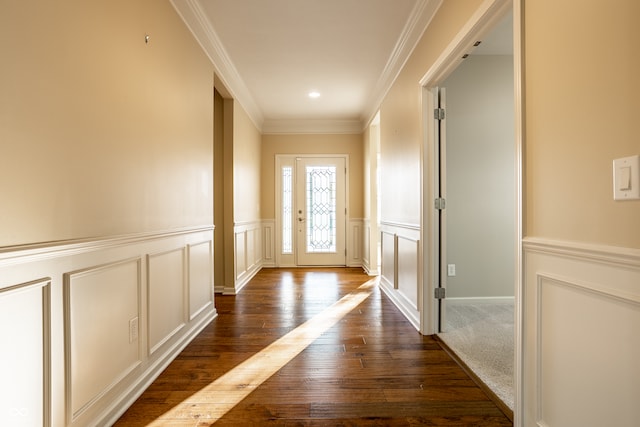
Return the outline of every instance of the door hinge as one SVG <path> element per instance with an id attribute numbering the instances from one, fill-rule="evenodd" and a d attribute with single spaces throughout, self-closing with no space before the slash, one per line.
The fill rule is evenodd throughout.
<path id="1" fill-rule="evenodd" d="M 436 198 L 434 201 L 435 209 L 440 210 L 444 210 L 446 206 L 446 200 L 443 198 Z"/>
<path id="2" fill-rule="evenodd" d="M 445 119 L 445 110 L 442 108 L 435 108 L 434 111 L 434 119 L 438 120 L 442 120 Z"/>
<path id="3" fill-rule="evenodd" d="M 446 290 L 447 289 L 442 287 L 438 287 L 434 289 L 434 298 L 437 299 L 445 299 Z"/>

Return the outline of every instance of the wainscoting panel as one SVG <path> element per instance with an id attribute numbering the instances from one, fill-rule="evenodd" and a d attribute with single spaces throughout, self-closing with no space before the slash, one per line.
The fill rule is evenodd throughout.
<path id="1" fill-rule="evenodd" d="M 185 273 L 184 264 L 185 258 L 184 249 L 180 248 L 161 253 L 153 254 L 148 256 L 148 316 L 149 322 L 148 329 L 149 354 L 152 354 L 173 337 L 186 324 L 185 307 L 185 283 L 184 279 Z"/>
<path id="2" fill-rule="evenodd" d="M 231 286 L 225 287 L 224 294 L 235 294 L 241 290 L 249 281 L 262 267 L 262 251 L 263 247 L 262 236 L 262 225 L 261 221 L 251 221 L 236 224 L 234 229 L 235 255 L 235 283 Z"/>
<path id="3" fill-rule="evenodd" d="M 258 255 L 261 251 L 257 244 L 260 240 L 261 228 L 255 228 L 246 231 L 246 263 L 248 271 L 252 271 L 260 261 Z"/>
<path id="4" fill-rule="evenodd" d="M 179 353 L 216 315 L 211 288 L 213 225 L 185 229 L 127 235 L 95 240 L 88 239 L 0 248 L 0 336 L 14 350 L 2 352 L 0 362 L 0 426 L 88 426 L 111 425 Z"/>
<path id="5" fill-rule="evenodd" d="M 525 265 L 524 300 L 524 405 L 525 425 L 554 427 L 575 425 L 584 426 L 598 426 L 607 425 L 628 426 L 637 425 L 640 420 L 640 407 L 637 400 L 640 395 L 640 339 L 640 251 L 632 249 L 592 246 L 530 238 L 524 240 Z"/>
<path id="6" fill-rule="evenodd" d="M 213 248 L 211 240 L 187 246 L 187 250 L 189 274 L 188 286 L 189 292 L 189 320 L 193 320 L 196 317 L 208 307 L 214 303 L 213 296 Z"/>
<path id="7" fill-rule="evenodd" d="M 396 237 L 394 233 L 389 232 L 382 230 L 381 233 L 382 250 L 381 263 L 381 280 L 389 289 L 396 289 L 396 278 L 395 274 L 396 268 Z"/>
<path id="8" fill-rule="evenodd" d="M 398 278 L 397 287 L 399 294 L 403 296 L 410 309 L 417 312 L 418 310 L 418 300 L 419 290 L 418 273 L 419 251 L 419 241 L 414 239 L 399 236 L 397 240 L 398 256 Z"/>
<path id="9" fill-rule="evenodd" d="M 362 257 L 362 266 L 365 271 L 369 274 L 373 273 L 377 275 L 377 271 L 374 272 L 371 265 L 371 250 L 370 246 L 371 242 L 371 227 L 369 219 L 363 220 L 364 233 L 362 241 L 363 248 Z"/>
<path id="10" fill-rule="evenodd" d="M 130 335 L 130 322 L 138 323 L 140 318 L 141 261 L 138 257 L 106 265 L 91 267 L 65 274 L 65 316 L 67 395 L 69 423 L 75 421 L 81 413 L 95 403 L 107 392 L 137 367 L 141 363 L 139 337 Z"/>
<path id="11" fill-rule="evenodd" d="M 262 267 L 276 267 L 275 250 L 275 237 L 276 239 L 275 230 L 275 220 L 263 220 L 262 223 Z"/>
<path id="12" fill-rule="evenodd" d="M 363 263 L 362 254 L 364 221 L 361 219 L 351 219 L 348 221 L 347 242 L 347 254 L 346 265 L 349 267 L 362 267 Z"/>
<path id="13" fill-rule="evenodd" d="M 247 273 L 247 231 L 235 232 L 235 276 L 237 282 L 241 277 Z"/>
<path id="14" fill-rule="evenodd" d="M 46 278 L 29 283 L 16 285 L 0 290 L 0 336 L 3 342 L 2 362 L 0 364 L 0 424 L 10 426 L 51 426 L 50 409 L 50 279 Z"/>
<path id="15" fill-rule="evenodd" d="M 382 272 L 380 284 L 381 288 L 413 325 L 416 329 L 420 328 L 419 280 L 421 267 L 420 258 L 420 227 L 415 225 L 384 222 L 380 226 L 382 247 L 382 263 L 381 268 Z"/>

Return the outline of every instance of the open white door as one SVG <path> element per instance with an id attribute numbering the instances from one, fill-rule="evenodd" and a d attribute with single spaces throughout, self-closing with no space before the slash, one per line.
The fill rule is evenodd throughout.
<path id="1" fill-rule="evenodd" d="M 446 230 L 446 115 L 445 111 L 446 107 L 445 88 L 434 88 L 434 96 L 437 104 L 434 113 L 435 147 L 435 188 L 436 200 L 434 208 L 436 209 L 435 218 L 435 230 L 437 246 L 435 267 L 436 281 L 436 294 L 439 318 L 437 328 L 437 332 L 442 332 L 446 323 L 446 302 L 445 298 L 446 292 L 447 267 Z"/>
<path id="2" fill-rule="evenodd" d="M 346 264 L 346 166 L 344 157 L 329 157 L 325 158 L 311 157 L 301 157 L 296 159 L 295 211 L 294 220 L 296 224 L 296 264 L 302 266 L 342 266 Z"/>

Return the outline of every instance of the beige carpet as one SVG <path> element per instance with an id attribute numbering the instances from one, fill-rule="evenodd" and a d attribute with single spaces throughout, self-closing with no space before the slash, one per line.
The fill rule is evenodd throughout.
<path id="1" fill-rule="evenodd" d="M 483 303 L 476 303 L 448 301 L 444 331 L 439 336 L 509 408 L 514 409 L 514 315 L 513 302 Z"/>

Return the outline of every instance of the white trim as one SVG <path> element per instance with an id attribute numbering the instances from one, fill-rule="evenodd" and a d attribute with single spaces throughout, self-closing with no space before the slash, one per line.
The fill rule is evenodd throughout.
<path id="1" fill-rule="evenodd" d="M 43 334 L 44 351 L 51 356 L 45 355 L 43 381 L 46 392 L 45 401 L 45 425 L 68 424 L 73 419 L 72 425 L 111 425 L 177 355 L 217 314 L 213 301 L 207 304 L 193 316 L 189 316 L 186 297 L 190 283 L 185 267 L 180 281 L 170 285 L 181 289 L 185 298 L 179 307 L 186 323 L 178 334 L 169 339 L 163 347 L 151 355 L 148 349 L 149 326 L 148 321 L 148 276 L 147 271 L 149 255 L 180 250 L 184 268 L 188 259 L 188 246 L 207 243 L 212 247 L 213 225 L 183 229 L 141 233 L 97 239 L 81 239 L 7 247 L 0 249 L 0 295 L 23 291 L 23 284 L 31 286 L 38 284 L 43 287 L 43 330 L 34 330 L 29 333 Z M 82 277 L 93 284 L 92 274 L 101 270 L 121 265 L 130 261 L 138 266 L 129 278 L 137 284 L 137 314 L 139 319 L 138 358 L 135 367 L 108 378 L 96 399 L 90 399 L 89 404 L 74 414 L 69 409 L 68 381 L 69 367 L 69 289 L 72 278 Z M 203 257 L 201 261 L 208 262 L 213 269 L 213 257 Z M 91 303 L 102 304 L 102 300 L 96 300 Z M 123 322 L 126 326 L 127 317 Z"/>
<path id="2" fill-rule="evenodd" d="M 542 238 L 527 237 L 523 239 L 523 248 L 525 252 L 536 252 L 551 255 L 588 261 L 615 267 L 630 267 L 636 269 L 640 269 L 640 249 L 628 248 L 584 243 L 569 241 L 564 241 Z"/>
<path id="3" fill-rule="evenodd" d="M 613 321 L 617 333 L 606 337 L 609 348 L 627 347 L 628 337 L 634 335 L 633 325 L 637 323 L 640 304 L 640 250 L 636 249 L 528 237 L 523 245 L 527 269 L 523 291 L 526 319 L 524 323 L 523 336 L 527 349 L 526 367 L 523 385 L 523 393 L 527 398 L 521 411 L 523 423 L 540 426 L 551 425 L 544 418 L 544 408 L 550 401 L 546 393 L 554 384 L 545 384 L 544 367 L 546 363 L 576 363 L 582 373 L 601 368 L 603 358 L 615 365 L 616 374 L 609 377 L 608 371 L 600 378 L 612 378 L 597 385 L 603 390 L 619 390 L 615 378 L 637 374 L 633 360 L 623 358 L 625 365 L 619 366 L 620 362 L 614 353 L 605 351 L 605 357 L 594 350 L 594 355 L 584 349 L 590 347 L 584 334 L 594 334 L 593 325 L 582 327 L 563 320 L 593 315 L 603 317 L 600 308 L 618 312 L 622 305 L 630 307 L 630 317 Z M 618 411 L 616 404 L 619 400 L 613 396 L 610 404 L 602 408 L 595 404 L 583 409 L 587 417 L 599 418 L 599 422 L 615 413 L 624 417 L 613 422 L 619 426 L 625 416 L 629 419 L 629 409 L 633 406 L 628 387 L 625 393 L 624 410 Z M 549 413 L 555 413 L 555 420 L 566 419 L 576 412 L 576 408 L 584 403 L 583 399 L 565 393 L 560 401 L 554 401 Z M 574 333 L 582 337 L 582 343 L 573 349 L 566 348 L 560 355 L 545 345 L 552 341 L 563 342 Z M 594 306 L 590 307 L 588 312 L 579 312 L 580 302 L 572 307 L 571 302 L 578 296 L 588 296 Z M 547 307 L 558 316 L 543 329 L 544 314 Z M 543 298 L 544 292 L 554 289 L 572 293 L 563 295 L 551 293 Z M 638 351 L 637 343 L 632 343 L 625 355 Z M 609 328 L 604 324 L 596 334 L 607 333 Z M 564 327 L 562 335 L 555 335 L 557 326 Z"/>
<path id="4" fill-rule="evenodd" d="M 485 0 L 452 40 L 425 74 L 419 81 L 420 86 L 425 87 L 434 87 L 440 85 L 448 76 L 463 60 L 462 56 L 473 49 L 473 44 L 485 34 L 490 31 L 500 18 L 504 16 L 507 10 L 511 5 L 511 0 Z"/>
<path id="5" fill-rule="evenodd" d="M 40 296 L 42 305 L 40 314 L 42 317 L 42 353 L 41 357 L 42 369 L 42 387 L 41 406 L 43 427 L 48 427 L 52 425 L 51 414 L 51 385 L 52 381 L 51 374 L 51 343 L 52 339 L 51 334 L 51 288 L 52 280 L 50 277 L 34 280 L 30 282 L 7 287 L 0 289 L 0 299 L 16 293 L 29 292 L 40 288 Z"/>
<path id="6" fill-rule="evenodd" d="M 366 104 L 367 109 L 358 120 L 328 120 L 324 121 L 310 120 L 265 120 L 264 115 L 232 61 L 198 0 L 170 0 L 172 5 L 211 61 L 218 76 L 233 98 L 241 104 L 256 127 L 264 134 L 277 133 L 361 133 L 375 115 L 380 105 L 427 28 L 443 0 L 429 0 L 417 2 L 395 45 L 393 50 Z"/>
<path id="7" fill-rule="evenodd" d="M 103 425 L 113 425 L 126 411 L 146 390 L 199 333 L 218 316 L 216 310 L 208 313 L 193 324 L 188 333 L 181 339 L 177 341 L 158 358 L 153 361 L 145 370 L 143 375 L 136 382 L 132 384 L 111 403 L 96 419 L 102 420 Z"/>
<path id="8" fill-rule="evenodd" d="M 420 81 L 422 87 L 423 119 L 423 134 L 424 142 L 421 146 L 422 152 L 421 172 L 422 180 L 421 185 L 422 205 L 421 224 L 423 264 L 423 307 L 431 307 L 431 310 L 422 309 L 421 332 L 426 335 L 436 333 L 437 319 L 438 315 L 436 305 L 432 297 L 437 280 L 433 275 L 435 271 L 436 244 L 435 239 L 437 235 L 435 215 L 433 205 L 435 191 L 433 187 L 435 180 L 434 156 L 435 138 L 433 128 L 426 122 L 433 123 L 431 112 L 436 105 L 432 89 L 438 86 L 460 63 L 462 54 L 470 49 L 478 35 L 490 30 L 492 25 L 505 14 L 511 4 L 511 0 L 485 0 L 430 68 Z M 517 153 L 520 153 L 521 137 L 516 136 Z M 521 207 L 519 204 L 516 208 L 516 217 L 521 217 Z M 517 188 L 519 202 L 520 200 L 521 187 Z M 519 47 L 514 45 L 514 58 L 516 57 L 515 52 Z M 521 133 L 521 126 L 517 126 L 517 131 Z M 521 70 L 518 66 L 514 73 Z M 521 159 L 515 159 L 516 164 Z M 521 234 L 517 234 L 518 241 Z"/>
<path id="9" fill-rule="evenodd" d="M 514 308 L 515 322 L 514 341 L 515 347 L 514 382 L 515 386 L 514 413 L 514 426 L 520 426 L 523 422 L 523 334 L 522 305 L 523 295 L 522 236 L 523 140 L 524 125 L 522 63 L 523 59 L 522 44 L 522 0 L 485 0 L 440 55 L 421 79 L 423 112 L 423 134 L 424 142 L 421 146 L 421 194 L 422 198 L 421 229 L 422 253 L 422 281 L 423 295 L 420 331 L 424 334 L 432 334 L 436 332 L 438 312 L 437 305 L 432 296 L 436 285 L 436 279 L 433 275 L 435 270 L 435 252 L 437 248 L 434 240 L 436 223 L 433 206 L 435 177 L 434 172 L 434 131 L 427 121 L 432 122 L 430 112 L 435 107 L 434 96 L 431 89 L 441 84 L 462 60 L 462 55 L 470 51 L 477 39 L 492 28 L 497 21 L 505 15 L 509 7 L 513 7 L 514 23 L 514 100 L 516 157 L 514 161 L 516 165 L 516 236 L 514 244 L 515 258 L 515 273 Z"/>
<path id="10" fill-rule="evenodd" d="M 395 228 L 406 229 L 404 230 L 420 231 L 421 229 L 420 224 L 406 223 L 397 222 L 389 221 L 381 221 L 380 224 L 380 230 L 384 229 Z"/>
<path id="11" fill-rule="evenodd" d="M 217 34 L 197 0 L 169 0 L 174 8 L 210 60 L 215 70 L 217 76 L 223 83 L 229 93 L 243 108 L 258 130 L 262 130 L 264 119 L 263 113 L 258 106 L 245 83 L 232 62 Z"/>
<path id="12" fill-rule="evenodd" d="M 496 304 L 515 303 L 515 297 L 509 296 L 498 296 L 494 297 L 446 297 L 447 304 L 454 305 L 477 304 Z"/>
<path id="13" fill-rule="evenodd" d="M 512 0 L 513 28 L 512 34 L 513 40 L 514 82 L 514 113 L 515 151 L 516 215 L 516 242 L 515 267 L 516 283 L 514 291 L 514 404 L 513 412 L 514 418 L 514 426 L 522 426 L 524 422 L 524 388 L 523 383 L 524 373 L 523 369 L 524 345 L 523 337 L 524 313 L 523 301 L 524 297 L 524 271 L 522 241 L 523 235 L 523 224 L 524 154 L 524 124 L 525 120 L 524 109 L 524 41 L 523 18 L 524 0 Z"/>
<path id="14" fill-rule="evenodd" d="M 233 236 L 234 246 L 233 261 L 234 259 L 234 267 L 233 283 L 224 287 L 222 293 L 226 295 L 234 295 L 240 292 L 243 287 L 253 278 L 262 267 L 263 255 L 262 257 L 263 245 L 262 241 L 263 233 L 263 226 L 261 220 L 254 220 L 250 221 L 239 221 L 235 223 Z"/>
<path id="15" fill-rule="evenodd" d="M 419 315 L 416 315 L 415 307 L 413 307 L 413 303 L 406 298 L 402 293 L 394 289 L 394 285 L 390 283 L 382 276 L 380 276 L 380 282 L 379 287 L 383 292 L 394 304 L 414 327 L 418 332 L 420 329 L 420 320 Z"/>
<path id="16" fill-rule="evenodd" d="M 443 0 L 429 0 L 422 2 L 417 2 L 411 14 L 410 18 L 404 28 L 385 67 L 380 76 L 370 97 L 366 103 L 369 107 L 362 116 L 363 126 L 361 132 L 374 120 L 378 113 L 380 106 L 413 52 L 433 18 L 443 2 Z"/>
<path id="17" fill-rule="evenodd" d="M 346 243 L 346 252 L 347 250 L 346 263 L 347 267 L 363 267 L 363 246 L 365 221 L 363 219 L 355 218 L 347 218 Z"/>
<path id="18" fill-rule="evenodd" d="M 275 232 L 276 226 L 276 219 L 262 219 L 262 267 L 276 267 L 275 255 L 276 251 L 275 246 L 275 240 L 276 236 Z"/>
<path id="19" fill-rule="evenodd" d="M 11 246 L 0 247 L 0 268 L 21 263 L 41 261 L 57 257 L 74 255 L 99 250 L 130 245 L 136 243 L 201 232 L 213 231 L 215 227 L 211 225 L 196 227 L 190 227 L 161 231 L 148 232 L 120 235 L 111 237 L 76 239 Z"/>
<path id="20" fill-rule="evenodd" d="M 358 134 L 362 133 L 362 126 L 360 120 L 317 120 L 313 119 L 305 120 L 290 120 L 282 119 L 278 120 L 270 119 L 266 119 L 262 128 L 262 134 Z"/>

